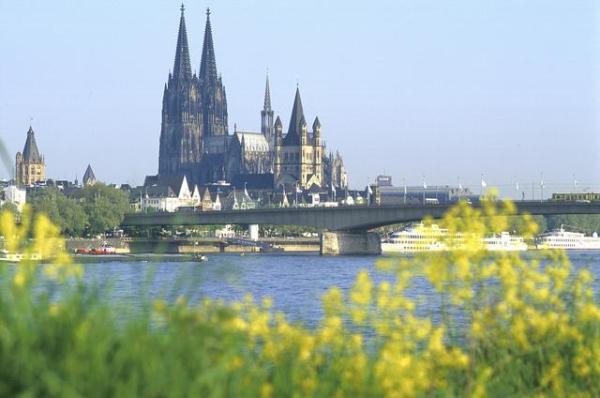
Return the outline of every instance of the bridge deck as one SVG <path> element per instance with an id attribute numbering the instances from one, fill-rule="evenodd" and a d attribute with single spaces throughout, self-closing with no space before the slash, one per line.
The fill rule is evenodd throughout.
<path id="1" fill-rule="evenodd" d="M 310 227 L 334 231 L 339 230 L 367 230 L 386 225 L 422 220 L 426 216 L 440 218 L 452 205 L 400 205 L 396 206 L 362 206 L 295 208 L 270 208 L 228 211 L 190 212 L 139 214 L 126 214 L 122 226 L 175 225 L 252 224 L 292 225 Z M 526 213 L 534 215 L 580 214 L 600 214 L 600 202 L 584 203 L 580 202 L 538 201 L 515 201 L 518 213 Z"/>

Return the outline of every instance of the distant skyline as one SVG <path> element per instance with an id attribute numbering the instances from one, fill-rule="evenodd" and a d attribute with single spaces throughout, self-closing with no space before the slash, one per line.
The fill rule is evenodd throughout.
<path id="1" fill-rule="evenodd" d="M 600 7 L 596 1 L 465 1 L 448 2 L 424 1 L 326 2 L 231 1 L 185 2 L 187 25 L 193 68 L 199 69 L 206 7 L 210 7 L 218 70 L 226 86 L 229 109 L 229 129 L 259 130 L 266 71 L 268 67 L 273 107 L 287 128 L 295 89 L 299 83 L 307 120 L 319 116 L 328 149 L 342 152 L 352 187 L 361 188 L 379 174 L 393 175 L 395 185 L 447 184 L 468 186 L 478 193 L 482 173 L 489 186 L 500 186 L 504 194 L 516 195 L 516 181 L 529 197 L 532 182 L 537 185 L 543 176 L 547 192 L 569 188 L 576 178 L 580 188 L 600 189 L 600 111 Z M 0 136 L 12 157 L 23 148 L 29 124 L 33 126 L 40 151 L 45 156 L 48 178 L 81 179 L 88 162 L 101 182 L 141 184 L 145 176 L 157 172 L 162 91 L 173 64 L 181 1 L 80 2 L 0 1 Z M 10 177 L 0 168 L 0 178 Z"/>

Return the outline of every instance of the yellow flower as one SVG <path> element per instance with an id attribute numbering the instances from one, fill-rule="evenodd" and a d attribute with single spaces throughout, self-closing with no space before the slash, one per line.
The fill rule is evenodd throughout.
<path id="1" fill-rule="evenodd" d="M 14 285 L 20 288 L 24 286 L 26 282 L 26 278 L 27 279 L 23 270 L 18 270 L 20 271 L 17 271 L 13 279 L 13 281 Z"/>
<path id="2" fill-rule="evenodd" d="M 357 277 L 356 282 L 351 291 L 350 296 L 351 300 L 356 304 L 361 305 L 366 305 L 370 303 L 371 297 L 371 291 L 373 286 L 371 281 L 366 271 L 361 271 Z"/>
<path id="3" fill-rule="evenodd" d="M 273 392 L 273 388 L 272 384 L 268 383 L 264 383 L 261 387 L 261 393 L 260 391 L 261 398 L 271 398 Z"/>

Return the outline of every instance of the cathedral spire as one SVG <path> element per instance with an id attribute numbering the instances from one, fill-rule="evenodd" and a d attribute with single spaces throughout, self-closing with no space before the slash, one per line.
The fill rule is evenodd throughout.
<path id="1" fill-rule="evenodd" d="M 271 102 L 270 93 L 269 80 L 269 76 L 267 72 L 266 79 L 266 85 L 265 90 L 264 105 L 263 110 L 266 111 L 271 111 Z"/>
<path id="2" fill-rule="evenodd" d="M 200 79 L 209 80 L 217 80 L 217 72 L 212 33 L 210 18 L 210 10 L 208 7 L 206 13 L 207 16 L 205 30 L 201 63 L 200 68 Z"/>
<path id="3" fill-rule="evenodd" d="M 181 14 L 178 35 L 176 52 L 173 71 L 173 77 L 177 80 L 187 80 L 192 78 L 190 58 L 184 14 L 185 8 L 183 4 L 181 6 Z"/>

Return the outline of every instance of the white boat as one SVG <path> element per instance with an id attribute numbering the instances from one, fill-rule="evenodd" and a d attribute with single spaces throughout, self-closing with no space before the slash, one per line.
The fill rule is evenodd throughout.
<path id="1" fill-rule="evenodd" d="M 24 260 L 28 260 L 39 261 L 42 257 L 38 254 L 33 254 L 27 255 L 20 253 L 12 253 L 4 249 L 0 251 L 0 262 L 9 263 L 18 263 Z"/>
<path id="2" fill-rule="evenodd" d="M 206 255 L 198 253 L 197 253 L 193 255 L 193 259 L 198 262 L 203 262 L 208 261 L 208 257 Z"/>
<path id="3" fill-rule="evenodd" d="M 381 243 L 382 253 L 409 253 L 445 250 L 447 249 L 446 245 L 442 242 L 443 238 L 447 235 L 447 231 L 434 224 L 429 227 L 420 224 L 416 225 L 411 225 L 399 231 L 393 232 L 388 239 Z"/>
<path id="4" fill-rule="evenodd" d="M 447 246 L 444 242 L 448 236 L 448 231 L 434 224 L 430 226 L 425 226 L 422 224 L 412 225 L 399 231 L 392 233 L 388 239 L 382 241 L 381 245 L 383 253 L 411 253 L 433 251 L 448 250 Z M 502 233 L 487 237 L 482 240 L 482 244 L 485 249 L 489 251 L 523 251 L 527 250 L 527 246 L 522 237 L 511 235 L 507 232 L 500 232 Z M 454 240 L 456 249 L 462 247 L 463 235 L 458 233 Z"/>
<path id="5" fill-rule="evenodd" d="M 483 243 L 488 251 L 527 251 L 527 245 L 522 237 L 518 236 L 511 235 L 507 232 L 502 232 L 500 233 L 483 239 Z"/>
<path id="6" fill-rule="evenodd" d="M 539 249 L 556 249 L 579 250 L 600 250 L 600 238 L 595 231 L 592 236 L 587 236 L 583 233 L 577 232 L 567 231 L 561 226 L 560 228 L 545 233 L 538 236 L 536 247 Z"/>

